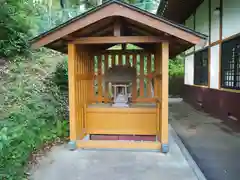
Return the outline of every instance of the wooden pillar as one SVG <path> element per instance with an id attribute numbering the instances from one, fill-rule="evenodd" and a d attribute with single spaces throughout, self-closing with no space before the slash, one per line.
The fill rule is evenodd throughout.
<path id="1" fill-rule="evenodd" d="M 161 112 L 160 131 L 160 135 L 162 147 L 162 152 L 168 152 L 168 70 L 169 52 L 169 43 L 167 42 L 163 42 L 161 46 L 159 46 L 159 50 L 161 53 L 160 69 L 161 71 L 162 76 L 160 84 L 161 84 L 161 90 L 160 94 L 161 96 Z"/>
<path id="2" fill-rule="evenodd" d="M 157 75 L 161 74 L 161 63 L 160 63 L 162 59 L 161 48 L 162 47 L 161 44 L 158 44 L 156 50 L 156 52 L 154 60 L 154 66 L 155 74 Z M 160 84 L 161 78 L 160 80 L 159 76 L 156 76 L 154 79 L 154 96 L 158 98 L 161 98 L 161 82 Z"/>
<path id="3" fill-rule="evenodd" d="M 132 99 L 133 101 L 137 99 L 137 78 L 133 81 L 132 88 Z M 133 54 L 133 67 L 135 67 L 136 68 L 136 72 L 137 74 L 137 55 L 135 54 Z"/>
<path id="4" fill-rule="evenodd" d="M 123 65 L 123 56 L 120 52 L 118 55 L 118 65 Z"/>
<path id="5" fill-rule="evenodd" d="M 144 85 L 144 55 L 142 54 L 140 54 L 140 97 L 143 98 L 144 96 L 144 88 L 145 90 Z"/>
<path id="6" fill-rule="evenodd" d="M 109 83 L 105 83 L 105 88 L 104 99 L 104 103 L 108 103 L 109 99 Z M 108 69 L 109 63 L 109 58 L 108 54 L 104 54 L 104 75 L 105 75 Z"/>
<path id="7" fill-rule="evenodd" d="M 92 78 L 93 79 L 89 80 L 89 94 L 88 103 L 93 102 L 95 99 L 95 94 L 94 83 L 95 77 L 94 62 L 94 56 L 93 56 L 89 54 L 88 58 L 89 64 L 89 72 L 92 73 Z"/>
<path id="8" fill-rule="evenodd" d="M 68 71 L 69 95 L 69 109 L 70 131 L 70 140 L 71 142 L 75 142 L 77 139 L 77 111 L 76 90 L 76 62 L 77 64 L 76 57 L 77 56 L 76 49 L 76 45 L 72 44 L 68 44 Z"/>
<path id="9" fill-rule="evenodd" d="M 149 77 L 148 76 L 147 83 L 147 94 L 148 98 L 149 98 L 153 97 L 151 96 L 152 94 L 151 87 L 151 83 L 152 79 Z M 149 76 L 152 72 L 151 71 L 151 54 L 148 54 L 147 59 L 147 73 Z"/>
<path id="10" fill-rule="evenodd" d="M 98 102 L 102 102 L 102 94 L 103 96 L 102 87 L 102 57 L 100 54 L 98 57 L 98 84 L 97 82 L 98 86 Z"/>

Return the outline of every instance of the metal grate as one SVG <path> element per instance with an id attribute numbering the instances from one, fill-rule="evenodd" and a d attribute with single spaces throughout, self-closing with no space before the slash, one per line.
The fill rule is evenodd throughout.
<path id="1" fill-rule="evenodd" d="M 221 78 L 221 87 L 225 88 L 234 89 L 240 89 L 240 45 L 238 44 L 240 39 L 240 38 L 238 38 L 227 42 L 222 45 L 222 53 Z"/>
<path id="2" fill-rule="evenodd" d="M 208 49 L 203 49 L 205 50 L 200 51 L 196 53 L 195 52 L 194 59 L 194 84 L 197 85 L 208 85 Z"/>

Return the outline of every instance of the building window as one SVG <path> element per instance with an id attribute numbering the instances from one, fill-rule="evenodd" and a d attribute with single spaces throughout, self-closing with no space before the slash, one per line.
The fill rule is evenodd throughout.
<path id="1" fill-rule="evenodd" d="M 221 86 L 222 88 L 237 89 L 239 90 L 240 88 L 240 42 L 239 44 L 240 38 L 239 38 L 228 41 L 222 44 L 222 51 L 221 70 Z"/>
<path id="2" fill-rule="evenodd" d="M 208 85 L 208 49 L 203 49 L 205 50 L 200 51 L 196 53 L 195 52 L 194 59 L 194 84 L 197 85 Z"/>

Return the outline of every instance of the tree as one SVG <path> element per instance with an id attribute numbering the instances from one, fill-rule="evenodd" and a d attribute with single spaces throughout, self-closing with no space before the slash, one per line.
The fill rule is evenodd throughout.
<path id="1" fill-rule="evenodd" d="M 17 54 L 19 54 L 26 53 L 27 47 L 27 38 L 29 35 L 29 31 L 32 11 L 30 7 L 29 0 L 15 1 L 17 0 L 5 0 L 1 2 L 0 11 L 0 57 L 6 57 L 4 58 L 12 57 Z"/>

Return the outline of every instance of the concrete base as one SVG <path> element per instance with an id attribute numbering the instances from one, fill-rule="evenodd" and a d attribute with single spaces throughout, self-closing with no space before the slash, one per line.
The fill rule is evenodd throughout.
<path id="1" fill-rule="evenodd" d="M 68 149 L 72 151 L 77 149 L 77 146 L 75 141 L 70 141 L 68 144 Z"/>
<path id="2" fill-rule="evenodd" d="M 53 148 L 51 152 L 48 153 L 46 157 L 41 160 L 36 168 L 32 170 L 30 179 L 35 180 L 61 180 L 72 179 L 105 180 L 122 179 L 131 180 L 135 179 L 140 180 L 157 180 L 161 179 L 172 180 L 199 180 L 182 153 L 174 138 L 170 134 L 169 143 L 170 148 L 168 154 L 165 154 L 157 152 L 146 151 L 142 152 L 130 150 L 129 151 L 113 150 L 85 150 L 69 151 L 63 146 Z"/>
<path id="3" fill-rule="evenodd" d="M 162 143 L 161 148 L 162 153 L 168 153 L 169 151 L 169 149 L 168 144 L 163 144 Z"/>

